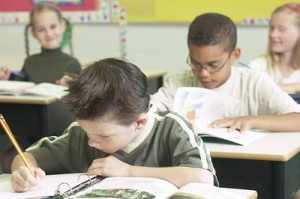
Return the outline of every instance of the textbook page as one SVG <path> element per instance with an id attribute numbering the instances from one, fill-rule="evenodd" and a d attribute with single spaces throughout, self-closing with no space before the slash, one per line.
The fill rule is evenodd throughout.
<path id="1" fill-rule="evenodd" d="M 0 95 L 17 95 L 15 96 L 22 95 L 32 95 L 45 96 L 54 97 L 58 99 L 60 99 L 65 95 L 67 94 L 67 90 L 68 88 L 66 86 L 58 85 L 50 83 L 45 83 L 35 84 L 32 82 L 12 81 L 0 81 Z"/>
<path id="2" fill-rule="evenodd" d="M 89 188 L 84 191 L 80 192 L 75 195 L 69 197 L 72 198 L 79 198 L 80 196 L 84 196 L 90 198 L 98 198 L 102 196 L 106 198 L 108 197 L 115 198 L 120 198 L 124 197 L 131 198 L 150 198 L 165 199 L 177 190 L 176 186 L 166 181 L 158 179 L 153 178 L 133 177 L 108 177 Z M 17 193 L 12 189 L 10 180 L 11 176 L 10 174 L 2 174 L 1 177 L 5 177 L 0 179 L 0 198 L 18 199 L 41 198 L 46 198 L 46 196 L 54 196 L 55 191 L 59 186 L 61 193 L 63 193 L 76 185 L 80 184 L 82 181 L 86 181 L 88 178 L 80 173 L 74 173 L 72 174 L 46 175 L 39 185 L 26 192 L 21 193 Z M 60 184 L 63 183 L 68 183 L 70 186 L 66 184 Z"/>
<path id="3" fill-rule="evenodd" d="M 208 128 L 208 125 L 214 121 L 223 117 L 226 112 L 235 106 L 236 106 L 239 101 L 229 96 L 227 96 L 209 89 L 192 87 L 183 87 L 177 89 L 174 102 L 174 111 L 177 112 L 187 118 L 194 126 L 197 133 L 202 137 L 212 137 L 225 140 L 241 145 L 247 145 L 256 140 L 264 136 L 265 134 L 251 131 L 247 131 L 242 133 L 236 130 L 229 132 L 227 128 Z"/>
<path id="4" fill-rule="evenodd" d="M 218 119 L 223 118 L 224 114 L 238 103 L 238 100 L 209 89 L 193 87 L 182 87 L 178 88 L 175 96 L 173 108 L 174 111 L 185 117 L 192 123 L 193 123 L 196 129 L 200 129 L 207 128 L 209 124 Z"/>
<path id="5" fill-rule="evenodd" d="M 48 83 L 41 83 L 31 88 L 26 90 L 24 93 L 27 94 L 32 94 L 36 95 L 47 96 L 54 97 L 60 99 L 65 95 L 67 94 L 67 87 L 65 86 Z"/>
<path id="6" fill-rule="evenodd" d="M 35 86 L 36 85 L 32 82 L 16 81 L 12 81 L 0 80 L 0 94 L 6 94 L 17 95 L 24 92 L 26 90 Z"/>
<path id="7" fill-rule="evenodd" d="M 225 189 L 206 184 L 198 183 L 191 183 L 182 187 L 174 194 L 167 199 L 171 199 L 185 198 L 194 199 L 220 199 L 245 199 L 244 197 L 237 195 L 226 190 Z"/>
<path id="8" fill-rule="evenodd" d="M 154 178 L 134 177 L 110 177 L 105 179 L 86 190 L 82 192 L 77 194 L 70 198 L 148 198 L 165 199 L 172 194 L 177 191 L 177 187 L 167 181 L 159 179 Z"/>
<path id="9" fill-rule="evenodd" d="M 265 136 L 265 134 L 248 130 L 242 133 L 237 130 L 234 130 L 229 132 L 227 128 L 205 128 L 207 129 L 202 129 L 196 132 L 204 139 L 207 137 L 207 138 L 211 137 L 225 140 L 244 146 L 249 144 Z"/>

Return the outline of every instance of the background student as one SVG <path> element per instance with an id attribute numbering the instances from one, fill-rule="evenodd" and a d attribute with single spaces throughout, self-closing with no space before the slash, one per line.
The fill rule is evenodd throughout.
<path id="1" fill-rule="evenodd" d="M 28 149 L 25 155 L 35 174 L 35 178 L 30 172 L 28 168 L 24 166 L 22 160 L 18 155 L 14 160 L 12 166 L 12 188 L 17 191 L 26 191 L 38 184 L 45 174 L 77 172 L 85 172 L 89 175 L 116 176 L 139 176 L 159 178 L 169 181 L 179 187 L 191 182 L 199 182 L 211 184 L 218 184 L 209 153 L 202 141 L 193 130 L 192 125 L 182 117 L 175 113 L 169 112 L 157 113 L 154 106 L 149 106 L 150 99 L 147 87 L 147 78 L 138 67 L 124 60 L 108 58 L 95 63 L 85 68 L 79 76 L 71 80 L 69 86 L 69 93 L 63 99 L 71 111 L 76 117 L 78 122 L 71 124 L 60 137 L 50 137 L 42 139 Z"/>
<path id="2" fill-rule="evenodd" d="M 269 28 L 269 41 L 267 53 L 266 55 L 258 58 L 250 62 L 250 67 L 261 70 L 266 71 L 271 77 L 279 86 L 283 90 L 289 93 L 295 93 L 300 92 L 300 23 L 300 3 L 288 3 L 279 7 L 272 12 Z"/>
<path id="3" fill-rule="evenodd" d="M 25 29 L 25 42 L 27 58 L 25 59 L 23 67 L 21 71 L 24 77 L 16 76 L 12 77 L 11 72 L 7 67 L 3 67 L 0 71 L 0 79 L 3 79 L 7 80 L 10 76 L 11 79 L 27 81 L 38 83 L 46 82 L 64 85 L 67 79 L 69 79 L 69 74 L 79 73 L 81 70 L 81 66 L 77 59 L 63 52 L 61 46 L 62 43 L 67 43 L 63 39 L 65 30 L 66 28 L 66 36 L 72 53 L 71 34 L 71 25 L 62 15 L 59 9 L 55 6 L 51 4 L 39 4 L 31 11 L 29 23 Z M 17 154 L 13 146 L 11 144 L 3 153 L 1 159 L 2 168 L 3 172 L 10 172 L 11 164 L 13 157 Z M 29 55 L 29 46 L 28 33 L 30 29 L 33 35 L 37 39 L 41 46 L 41 52 L 33 55 Z M 20 144 L 25 148 L 34 142 L 37 138 L 27 137 L 26 138 L 18 137 Z"/>
<path id="4" fill-rule="evenodd" d="M 232 20 L 226 16 L 216 13 L 207 13 L 196 17 L 190 25 L 187 40 L 189 52 L 187 59 L 187 64 L 190 68 L 179 73 L 172 75 L 167 78 L 163 87 L 155 94 L 151 98 L 153 103 L 161 110 L 173 110 L 174 97 L 178 87 L 200 87 L 210 89 L 236 99 L 240 102 L 225 113 L 223 118 L 211 123 L 210 127 L 226 127 L 230 130 L 236 129 L 243 131 L 250 129 L 263 129 L 269 131 L 300 131 L 300 126 L 299 122 L 300 118 L 299 107 L 293 99 L 287 94 L 281 91 L 279 87 L 272 81 L 268 75 L 260 71 L 248 69 L 244 67 L 232 67 L 240 57 L 240 49 L 236 48 L 237 38 L 236 26 Z"/>
<path id="5" fill-rule="evenodd" d="M 77 59 L 63 52 L 60 45 L 67 42 L 64 39 L 64 33 L 66 29 L 65 39 L 67 39 L 72 53 L 71 32 L 71 25 L 62 15 L 59 9 L 55 6 L 51 4 L 39 4 L 31 11 L 29 24 L 25 28 L 25 44 L 27 57 L 25 60 L 21 72 L 25 76 L 11 77 L 11 72 L 8 67 L 3 67 L 0 71 L 0 79 L 4 80 L 11 79 L 27 81 L 38 83 L 47 82 L 49 83 L 64 84 L 67 78 L 66 74 L 71 73 L 77 73 L 81 71 L 81 66 Z M 41 52 L 30 56 L 28 33 L 30 30 L 41 46 Z"/>

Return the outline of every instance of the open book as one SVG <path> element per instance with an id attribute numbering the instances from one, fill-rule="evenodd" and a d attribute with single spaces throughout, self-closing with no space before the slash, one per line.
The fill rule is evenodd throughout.
<path id="1" fill-rule="evenodd" d="M 67 86 L 64 86 L 48 83 L 46 83 L 34 84 L 33 82 L 13 81 L 0 81 L 0 95 L 34 95 L 45 96 L 54 97 L 59 99 L 63 97 L 66 93 Z"/>
<path id="2" fill-rule="evenodd" d="M 241 133 L 237 130 L 230 132 L 225 128 L 208 128 L 208 125 L 214 121 L 223 117 L 227 111 L 235 107 L 239 102 L 235 99 L 230 97 L 214 91 L 209 89 L 192 87 L 181 87 L 183 88 L 178 88 L 175 96 L 173 110 L 177 112 L 187 118 L 194 126 L 199 135 L 206 140 L 206 137 L 215 138 L 224 140 L 241 145 L 246 145 L 264 136 L 265 134 L 251 131 L 246 131 L 245 133 Z"/>
<path id="3" fill-rule="evenodd" d="M 130 199 L 134 198 L 161 199 L 173 199 L 185 196 L 184 198 L 194 199 L 198 198 L 229 199 L 246 199 L 250 194 L 250 190 L 243 190 L 220 188 L 205 184 L 195 183 L 188 184 L 178 190 L 174 185 L 167 181 L 154 178 L 134 177 L 110 177 L 104 179 L 93 185 L 74 194 L 69 195 L 70 198 L 117 198 Z M 5 173 L 6 177 L 0 181 L 0 198 L 20 199 L 31 198 L 51 198 L 58 187 L 61 193 L 63 193 L 71 187 L 75 187 L 79 184 L 90 182 L 87 176 L 76 174 L 48 175 L 43 180 L 40 185 L 24 193 L 16 193 L 12 190 L 10 182 L 10 175 Z M 79 175 L 80 179 L 84 182 L 77 182 Z"/>

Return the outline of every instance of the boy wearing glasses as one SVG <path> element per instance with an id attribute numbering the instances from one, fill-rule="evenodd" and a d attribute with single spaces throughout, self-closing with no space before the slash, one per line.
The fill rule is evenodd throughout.
<path id="1" fill-rule="evenodd" d="M 151 97 L 152 103 L 156 105 L 160 110 L 172 110 L 175 95 L 178 87 L 198 87 L 210 89 L 239 100 L 238 104 L 229 110 L 218 120 L 211 123 L 209 127 L 222 128 L 227 128 L 230 130 L 238 130 L 242 132 L 251 129 L 263 129 L 269 131 L 300 131 L 300 112 L 298 104 L 287 94 L 281 91 L 279 87 L 264 73 L 246 68 L 231 67 L 239 59 L 241 51 L 236 47 L 237 39 L 237 32 L 236 27 L 232 20 L 226 16 L 215 13 L 207 13 L 196 17 L 189 27 L 188 37 L 187 44 L 188 42 L 189 54 L 187 60 L 190 69 L 168 77 L 165 82 L 164 87 L 160 88 L 158 92 Z"/>

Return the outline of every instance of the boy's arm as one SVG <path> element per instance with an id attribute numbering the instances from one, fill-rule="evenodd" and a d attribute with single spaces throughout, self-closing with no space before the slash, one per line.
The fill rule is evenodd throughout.
<path id="1" fill-rule="evenodd" d="M 117 176 L 130 177 L 149 177 L 162 179 L 170 182 L 175 185 L 179 188 L 186 184 L 194 182 L 204 183 L 214 185 L 214 178 L 212 173 L 208 170 L 200 168 L 184 167 L 180 166 L 168 167 L 159 167 L 161 168 L 154 167 L 132 166 L 123 162 L 112 156 L 107 157 L 94 160 L 87 173 L 89 175 Z"/>
<path id="2" fill-rule="evenodd" d="M 270 115 L 250 116 L 246 116 L 227 118 L 221 119 L 214 122 L 210 124 L 210 127 L 217 128 L 228 128 L 231 130 L 239 130 L 242 132 L 246 131 L 250 129 L 260 129 L 268 131 L 279 132 L 299 132 L 300 130 L 300 113 L 285 113 L 287 114 L 275 115 Z"/>
<path id="3" fill-rule="evenodd" d="M 30 171 L 25 165 L 23 161 L 19 155 L 15 157 L 12 163 L 12 173 L 11 178 L 12 188 L 17 192 L 23 192 L 28 190 L 35 186 L 44 178 L 45 174 L 45 172 L 39 168 L 36 160 L 32 154 L 25 152 L 23 154 L 26 159 L 31 167 L 31 168 L 35 174 L 35 176 L 32 175 Z"/>
<path id="4" fill-rule="evenodd" d="M 298 83 L 293 83 L 284 84 L 282 83 L 277 85 L 282 89 L 282 90 L 290 94 L 299 93 L 300 91 L 300 82 L 296 82 Z"/>
<path id="5" fill-rule="evenodd" d="M 132 166 L 130 169 L 130 176 L 142 176 L 149 177 L 158 178 L 169 181 L 170 182 L 179 188 L 189 183 L 193 183 L 197 182 L 200 183 L 204 183 L 212 185 L 214 185 L 214 181 L 213 174 L 208 170 L 200 168 L 182 167 L 178 166 L 174 167 L 168 167 L 156 168 L 150 167 Z"/>

